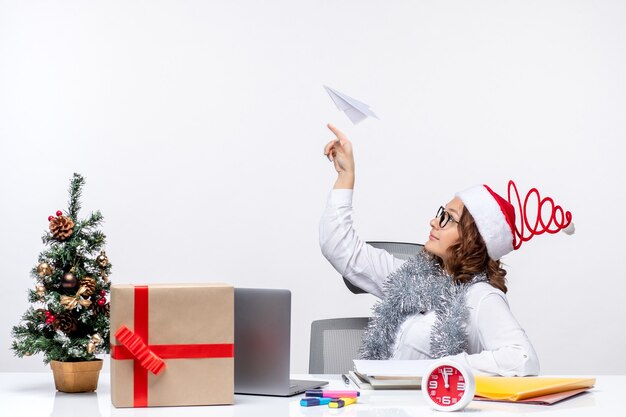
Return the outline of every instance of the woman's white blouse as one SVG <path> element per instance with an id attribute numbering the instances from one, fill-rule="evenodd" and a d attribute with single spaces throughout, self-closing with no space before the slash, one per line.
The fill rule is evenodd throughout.
<path id="1" fill-rule="evenodd" d="M 494 375 L 511 376 L 537 375 L 539 371 L 539 363 L 536 353 L 524 331 L 511 313 L 505 294 L 501 291 L 487 283 L 476 283 L 469 288 L 466 300 L 470 313 L 470 318 L 467 328 L 469 339 L 468 351 L 451 357 L 472 368 L 474 372 Z M 384 297 L 383 284 L 386 278 L 403 264 L 403 260 L 394 257 L 387 252 L 368 245 L 358 237 L 352 223 L 352 200 L 353 190 L 345 189 L 331 190 L 326 208 L 320 223 L 320 245 L 323 254 L 340 274 L 359 287 L 379 298 Z M 433 359 L 430 355 L 430 334 L 435 318 L 435 313 L 431 311 L 424 314 L 416 314 L 407 318 L 399 328 L 394 345 L 393 359 Z"/>

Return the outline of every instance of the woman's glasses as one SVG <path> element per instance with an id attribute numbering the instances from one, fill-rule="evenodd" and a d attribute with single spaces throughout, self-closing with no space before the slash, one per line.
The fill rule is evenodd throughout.
<path id="1" fill-rule="evenodd" d="M 442 205 L 438 210 L 436 215 L 435 217 L 439 219 L 439 224 L 440 228 L 444 228 L 449 222 L 458 223 L 456 224 L 460 223 L 452 217 L 449 212 L 448 213 Z"/>

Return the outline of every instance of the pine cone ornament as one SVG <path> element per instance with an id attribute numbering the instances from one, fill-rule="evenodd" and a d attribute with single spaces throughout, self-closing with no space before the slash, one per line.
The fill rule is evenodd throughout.
<path id="1" fill-rule="evenodd" d="M 56 319 L 53 324 L 54 330 L 60 330 L 67 334 L 68 334 L 76 330 L 77 326 L 77 321 L 71 315 L 67 314 L 60 314 Z"/>
<path id="2" fill-rule="evenodd" d="M 92 306 L 95 315 L 101 315 L 106 317 L 110 317 L 110 303 L 108 303 L 101 305 L 97 303 L 93 303 Z"/>
<path id="3" fill-rule="evenodd" d="M 70 217 L 64 216 L 59 216 L 51 219 L 49 224 L 49 228 L 51 233 L 54 238 L 60 241 L 63 241 L 70 237 L 73 232 L 74 223 Z"/>
<path id="4" fill-rule="evenodd" d="M 83 296 L 88 297 L 95 293 L 96 287 L 96 280 L 91 277 L 87 276 L 80 279 L 80 287 L 85 287 L 85 291 L 83 292 Z"/>

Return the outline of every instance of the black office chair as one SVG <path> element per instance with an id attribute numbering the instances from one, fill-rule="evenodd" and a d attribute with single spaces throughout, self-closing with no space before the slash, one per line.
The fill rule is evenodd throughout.
<path id="1" fill-rule="evenodd" d="M 366 243 L 376 248 L 385 250 L 394 256 L 401 259 L 407 260 L 414 256 L 422 250 L 424 245 L 414 243 L 373 241 Z M 362 294 L 367 292 L 353 284 L 344 277 L 343 276 L 344 283 L 353 294 Z"/>

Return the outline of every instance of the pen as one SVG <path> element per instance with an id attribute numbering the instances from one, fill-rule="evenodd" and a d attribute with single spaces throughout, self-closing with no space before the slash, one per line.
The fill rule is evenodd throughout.
<path id="1" fill-rule="evenodd" d="M 337 398 L 342 398 L 346 397 L 355 398 L 360 396 L 360 392 L 353 390 L 322 390 L 317 389 L 313 390 L 305 390 L 305 397 L 314 397 Z"/>
<path id="2" fill-rule="evenodd" d="M 329 408 L 341 408 L 348 405 L 354 404 L 358 401 L 356 397 L 345 397 L 347 398 L 332 399 L 328 404 Z"/>
<path id="3" fill-rule="evenodd" d="M 331 400 L 331 398 L 314 397 L 305 397 L 300 400 L 300 405 L 304 407 L 323 405 L 329 404 Z"/>

